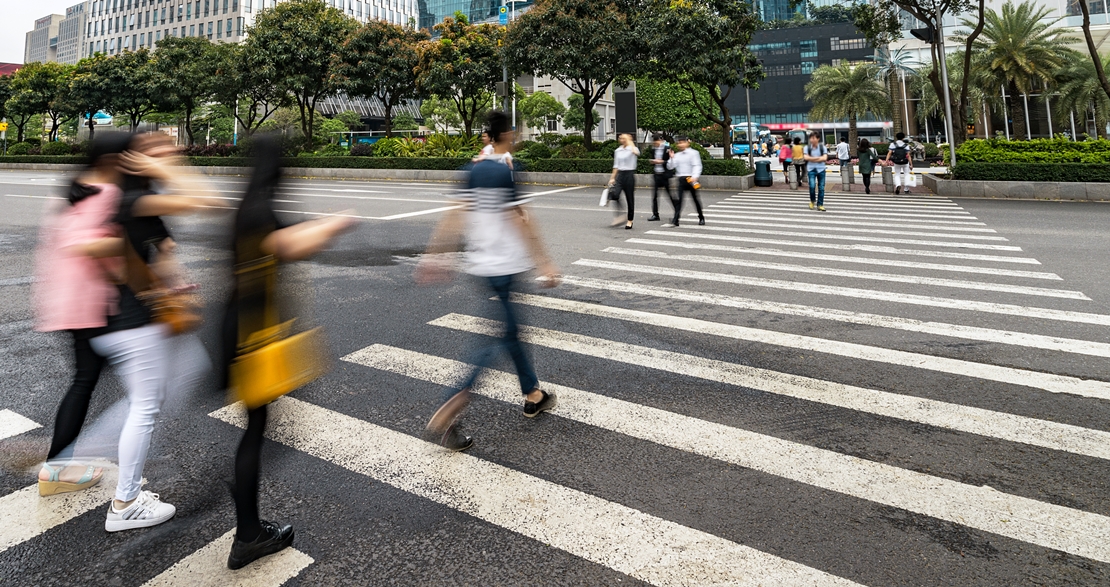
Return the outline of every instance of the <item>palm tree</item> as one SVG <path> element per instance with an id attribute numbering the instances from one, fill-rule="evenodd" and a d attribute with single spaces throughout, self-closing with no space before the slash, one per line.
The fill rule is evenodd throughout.
<path id="1" fill-rule="evenodd" d="M 929 78 L 934 68 L 930 65 L 919 71 L 920 75 L 914 77 L 909 89 L 910 93 L 919 97 L 915 116 L 919 122 L 924 122 L 928 117 L 940 115 L 943 109 L 943 101 L 938 96 Z M 994 82 L 984 82 L 980 77 L 978 70 L 973 69 L 968 94 L 968 110 L 966 120 L 973 121 L 987 108 L 993 109 L 999 106 L 999 102 L 992 101 L 989 87 Z M 952 53 L 947 56 L 947 69 L 950 88 L 962 87 L 963 77 L 962 54 Z M 955 132 L 962 132 L 957 127 Z"/>
<path id="2" fill-rule="evenodd" d="M 1002 7 L 1001 13 L 991 10 L 984 11 L 985 25 L 980 36 L 974 43 L 976 67 L 999 88 L 1005 86 L 1009 95 L 1013 97 L 1010 110 L 1014 124 L 1014 133 L 1020 139 L 1027 139 L 1025 125 L 1028 112 L 1018 106 L 1018 99 L 1035 91 L 1053 86 L 1056 73 L 1068 62 L 1066 37 L 1052 27 L 1060 19 L 1044 20 L 1051 12 L 1050 8 L 1040 7 L 1026 0 L 1017 5 L 1008 0 Z M 977 24 L 965 18 L 960 24 L 972 28 Z"/>
<path id="3" fill-rule="evenodd" d="M 878 67 L 870 63 L 853 65 L 845 61 L 836 66 L 821 66 L 813 72 L 811 80 L 805 87 L 805 96 L 813 105 L 809 115 L 811 120 L 824 120 L 833 121 L 847 118 L 849 123 L 849 145 L 856 145 L 858 136 L 857 123 L 860 116 L 870 113 L 878 117 L 888 115 L 892 106 L 890 97 L 883 85 L 876 80 Z"/>
<path id="4" fill-rule="evenodd" d="M 914 77 L 922 64 L 914 58 L 911 53 L 902 48 L 891 51 L 886 47 L 881 47 L 876 50 L 873 60 L 878 67 L 876 74 L 878 80 L 885 84 L 892 103 L 892 119 L 894 132 L 904 132 L 908 134 L 908 121 L 904 121 L 904 101 L 906 97 L 903 92 L 903 80 Z"/>
<path id="5" fill-rule="evenodd" d="M 1102 88 L 1093 61 L 1085 57 L 1074 60 L 1058 74 L 1058 97 L 1054 105 L 1058 116 L 1063 120 L 1073 113 L 1081 113 L 1084 121 L 1083 128 L 1086 132 L 1086 114 L 1093 106 L 1095 121 L 1095 136 L 1106 136 L 1106 125 L 1110 117 L 1110 98 Z M 1101 62 L 1106 63 L 1105 70 L 1110 74 L 1110 61 L 1105 58 Z"/>

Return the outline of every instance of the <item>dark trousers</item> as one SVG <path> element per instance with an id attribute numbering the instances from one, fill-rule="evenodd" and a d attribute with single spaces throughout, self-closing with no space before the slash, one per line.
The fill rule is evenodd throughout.
<path id="1" fill-rule="evenodd" d="M 672 223 L 678 226 L 681 215 L 682 203 L 685 191 L 689 191 L 693 200 L 700 220 L 704 218 L 701 202 L 697 191 L 689 181 L 689 177 L 679 177 L 678 182 L 677 197 L 672 200 L 674 204 L 675 214 Z"/>
<path id="2" fill-rule="evenodd" d="M 628 171 L 619 171 L 614 184 L 609 193 L 609 199 L 617 201 L 619 206 L 619 197 L 623 192 L 627 205 L 627 221 L 634 221 L 634 196 L 636 176 L 635 178 L 635 171 L 630 170 Z"/>
<path id="3" fill-rule="evenodd" d="M 48 460 L 54 459 L 74 443 L 80 432 L 87 414 L 92 392 L 95 388 L 106 359 L 93 351 L 90 341 L 97 332 L 91 329 L 69 331 L 72 335 L 76 370 L 73 382 L 60 403 L 56 417 L 52 440 L 48 455 Z"/>
<path id="4" fill-rule="evenodd" d="M 872 172 L 864 173 L 861 172 L 862 182 L 866 190 L 869 194 Z"/>
<path id="5" fill-rule="evenodd" d="M 258 493 L 261 453 L 267 416 L 267 406 L 263 405 L 247 412 L 248 424 L 236 453 L 235 466 L 235 479 L 232 491 L 236 509 L 237 523 L 237 538 L 249 542 L 257 538 L 262 531 L 258 509 Z"/>
<path id="6" fill-rule="evenodd" d="M 668 174 L 662 173 L 656 173 L 653 175 L 654 179 L 654 183 L 652 197 L 652 214 L 655 218 L 659 216 L 658 203 L 658 193 L 661 187 L 665 191 L 669 200 L 674 201 L 674 197 L 670 189 Z"/>
<path id="7" fill-rule="evenodd" d="M 518 279 L 516 275 L 485 277 L 484 279 L 497 298 L 504 320 L 505 331 L 497 343 L 480 348 L 470 362 L 474 366 L 460 387 L 447 391 L 444 397 L 445 401 L 463 389 L 473 386 L 482 370 L 489 366 L 501 350 L 507 351 L 513 361 L 518 377 L 522 393 L 526 395 L 538 387 L 539 383 L 532 364 L 524 350 L 519 338 L 519 325 L 518 318 L 510 299 Z"/>
<path id="8" fill-rule="evenodd" d="M 805 162 L 801 163 L 794 163 L 796 174 L 797 186 L 800 187 L 805 179 L 807 175 L 807 166 Z"/>

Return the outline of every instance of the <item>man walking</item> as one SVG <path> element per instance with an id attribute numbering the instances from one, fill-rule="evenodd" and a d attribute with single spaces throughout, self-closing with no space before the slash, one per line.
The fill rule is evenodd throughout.
<path id="1" fill-rule="evenodd" d="M 846 179 L 849 173 L 851 162 L 851 154 L 849 145 L 847 139 L 847 135 L 841 135 L 840 141 L 836 148 L 838 163 L 840 167 L 841 183 L 846 185 L 850 182 Z"/>
<path id="2" fill-rule="evenodd" d="M 904 192 L 909 193 L 908 187 L 909 169 L 909 145 L 903 140 L 907 137 L 904 133 L 900 132 L 896 134 L 896 140 L 889 144 L 885 163 L 889 164 L 893 162 L 893 179 L 895 187 L 895 195 Z"/>
<path id="3" fill-rule="evenodd" d="M 653 156 L 652 161 L 654 182 L 652 200 L 652 213 L 647 221 L 660 221 L 658 206 L 658 192 L 660 188 L 664 189 L 669 200 L 673 202 L 674 198 L 669 187 L 669 180 L 674 174 L 674 170 L 668 167 L 672 154 L 661 134 L 654 134 L 653 139 Z"/>
<path id="4" fill-rule="evenodd" d="M 455 198 L 466 205 L 466 211 L 455 209 L 448 212 L 435 230 L 426 256 L 417 268 L 416 277 L 418 283 L 446 282 L 451 273 L 440 257 L 432 256 L 453 250 L 460 232 L 464 234 L 467 245 L 468 273 L 477 277 L 496 298 L 504 317 L 505 330 L 499 343 L 480 350 L 472 362 L 474 366 L 461 385 L 448 393 L 443 403 L 426 426 L 427 438 L 450 450 L 461 451 L 470 447 L 474 440 L 459 433 L 457 422 L 471 398 L 471 388 L 483 368 L 487 366 L 502 347 L 507 350 L 515 365 L 524 401 L 523 415 L 532 418 L 556 406 L 555 394 L 542 391 L 532 365 L 519 339 L 517 317 L 510 300 L 511 294 L 523 280 L 524 273 L 538 266 L 545 288 L 558 285 L 558 270 L 547 255 L 535 227 L 535 220 L 526 213 L 524 205 L 529 201 L 516 191 L 511 168 L 500 161 L 509 156 L 513 138 L 508 118 L 503 112 L 493 111 L 488 116 L 488 132 L 494 149 L 492 154 L 475 164 L 470 172 L 466 189 Z"/>
<path id="5" fill-rule="evenodd" d="M 700 154 L 696 149 L 692 148 L 687 137 L 677 137 L 677 146 L 681 149 L 670 158 L 678 180 L 677 196 L 671 201 L 674 205 L 674 216 L 671 223 L 663 226 L 668 227 L 678 227 L 680 221 L 682 202 L 685 192 L 689 191 L 694 202 L 699 218 L 699 225 L 704 225 L 705 221 L 698 191 L 699 184 L 698 180 L 702 171 L 702 164 Z"/>
<path id="6" fill-rule="evenodd" d="M 804 157 L 808 170 L 810 201 L 810 210 L 815 208 L 822 212 L 826 211 L 823 204 L 825 192 L 826 172 L 826 162 L 828 158 L 827 148 L 820 140 L 819 135 L 815 132 L 810 134 L 808 144 L 804 150 Z"/>

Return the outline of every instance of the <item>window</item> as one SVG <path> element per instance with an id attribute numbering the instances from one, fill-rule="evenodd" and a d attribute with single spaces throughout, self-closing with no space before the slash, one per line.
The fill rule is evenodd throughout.
<path id="1" fill-rule="evenodd" d="M 227 18 L 226 23 L 225 33 L 229 38 L 232 34 L 232 18 Z"/>
<path id="2" fill-rule="evenodd" d="M 139 36 L 139 46 L 141 47 L 146 45 L 145 40 L 146 42 L 145 35 L 147 33 L 141 33 Z"/>
<path id="3" fill-rule="evenodd" d="M 242 36 L 243 32 L 244 26 L 244 21 L 245 21 L 244 17 L 237 17 L 236 22 L 236 35 Z"/>
<path id="4" fill-rule="evenodd" d="M 223 0 L 223 10 L 224 14 L 228 14 L 229 2 L 228 0 Z"/>
<path id="5" fill-rule="evenodd" d="M 124 37 L 123 44 L 123 48 L 125 48 L 125 49 L 130 47 L 130 38 L 128 37 Z"/>
<path id="6" fill-rule="evenodd" d="M 236 13 L 239 9 L 239 1 L 237 0 L 232 0 L 231 5 L 232 3 L 232 11 Z"/>
<path id="7" fill-rule="evenodd" d="M 246 13 L 251 13 L 251 0 L 243 0 L 243 5 L 245 14 Z"/>
<path id="8" fill-rule="evenodd" d="M 800 73 L 805 74 L 812 74 L 815 67 L 815 63 L 811 61 L 805 61 L 800 63 Z"/>
<path id="9" fill-rule="evenodd" d="M 150 11 L 146 11 L 145 16 L 145 26 L 148 27 L 151 25 L 151 13 Z M 157 14 L 155 11 L 155 24 L 157 24 Z"/>
<path id="10" fill-rule="evenodd" d="M 203 15 L 206 17 L 209 16 L 210 12 L 210 0 L 204 0 L 204 11 Z"/>
<path id="11" fill-rule="evenodd" d="M 186 9 L 185 16 L 186 16 L 186 20 L 191 20 L 192 16 L 192 3 L 190 3 L 185 5 Z"/>
<path id="12" fill-rule="evenodd" d="M 860 38 L 842 40 L 837 37 L 830 37 L 830 49 L 833 51 L 852 50 L 861 49 L 867 49 L 868 47 L 866 39 Z"/>
<path id="13" fill-rule="evenodd" d="M 1101 0 L 1093 0 L 1088 2 L 1088 6 L 1090 14 L 1103 14 L 1107 12 L 1106 4 Z M 1066 10 L 1067 16 L 1080 16 L 1082 13 L 1079 3 L 1080 0 L 1068 0 Z"/>
<path id="14" fill-rule="evenodd" d="M 749 48 L 755 55 L 778 55 L 796 53 L 800 50 L 791 42 L 779 42 L 777 43 L 769 43 L 750 45 Z"/>
<path id="15" fill-rule="evenodd" d="M 156 41 L 160 41 L 162 38 L 162 31 L 156 31 L 155 38 Z"/>
<path id="16" fill-rule="evenodd" d="M 213 37 L 213 24 L 211 21 L 207 23 L 207 38 L 211 40 Z"/>
<path id="17" fill-rule="evenodd" d="M 799 42 L 800 52 L 800 58 L 810 58 L 817 57 L 817 49 L 816 40 L 805 40 Z"/>
<path id="18" fill-rule="evenodd" d="M 553 117 L 548 117 L 546 121 L 546 130 L 549 132 L 558 132 L 558 122 L 557 118 Z"/>
<path id="19" fill-rule="evenodd" d="M 801 65 L 772 65 L 768 66 L 764 66 L 764 70 L 768 78 L 769 77 L 774 77 L 798 75 L 802 73 L 801 69 Z"/>
<path id="20" fill-rule="evenodd" d="M 138 47 L 137 40 L 137 35 L 133 34 L 131 38 L 131 46 L 135 49 L 139 48 Z"/>
<path id="21" fill-rule="evenodd" d="M 190 37 L 195 36 L 195 31 L 196 25 L 190 25 L 189 30 L 190 28 L 189 35 Z"/>

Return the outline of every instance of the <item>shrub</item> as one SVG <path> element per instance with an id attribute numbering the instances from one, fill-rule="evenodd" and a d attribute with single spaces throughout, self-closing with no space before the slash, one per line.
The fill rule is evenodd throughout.
<path id="1" fill-rule="evenodd" d="M 386 137 L 378 140 L 374 145 L 373 156 L 378 157 L 396 157 L 400 155 L 402 148 L 402 139 L 393 137 Z"/>
<path id="2" fill-rule="evenodd" d="M 31 155 L 18 155 L 14 156 L 0 157 L 0 163 L 28 163 L 51 164 L 86 164 L 88 159 L 84 156 L 53 156 Z"/>
<path id="3" fill-rule="evenodd" d="M 566 145 L 561 148 L 557 156 L 562 159 L 581 159 L 587 157 L 587 152 L 584 146 L 580 144 L 572 144 L 574 143 Z"/>
<path id="4" fill-rule="evenodd" d="M 524 141 L 517 146 L 516 153 L 518 158 L 530 160 L 551 158 L 552 154 L 552 150 L 545 144 L 533 141 Z"/>
<path id="5" fill-rule="evenodd" d="M 56 156 L 69 155 L 71 154 L 71 148 L 69 144 L 62 142 L 49 142 L 41 146 L 41 154 L 44 155 Z"/>
<path id="6" fill-rule="evenodd" d="M 349 154 L 352 156 L 364 156 L 362 157 L 372 156 L 374 149 L 374 144 L 370 143 L 356 143 L 351 146 Z"/>
<path id="7" fill-rule="evenodd" d="M 27 142 L 18 142 L 20 143 L 15 143 L 9 146 L 7 150 L 7 155 L 19 156 L 28 155 L 30 151 L 31 147 Z"/>
<path id="8" fill-rule="evenodd" d="M 42 142 L 40 138 L 36 137 L 32 137 L 28 136 L 23 140 L 27 143 L 33 148 L 37 147 L 41 147 Z"/>
<path id="9" fill-rule="evenodd" d="M 938 146 L 934 143 L 924 143 L 925 151 L 925 157 L 939 157 L 939 150 Z"/>
<path id="10" fill-rule="evenodd" d="M 1013 162 L 979 162 L 961 161 L 957 153 L 957 164 L 953 170 L 953 178 L 960 180 L 999 181 L 1066 182 L 1096 182 L 1105 183 L 1110 182 L 1110 166 L 1098 163 L 1035 163 Z"/>
<path id="11" fill-rule="evenodd" d="M 386 157 L 313 156 L 302 157 L 282 157 L 281 164 L 285 167 L 316 168 L 377 169 L 414 169 L 437 170 L 458 170 L 471 163 L 469 158 L 398 157 L 391 158 Z M 190 157 L 190 163 L 197 166 L 250 166 L 252 162 L 251 158 L 239 157 Z"/>
<path id="12" fill-rule="evenodd" d="M 1110 140 L 1100 139 L 1081 141 L 1072 141 L 1062 138 L 1047 138 L 1022 141 L 1012 141 L 1001 138 L 975 139 L 964 142 L 957 150 L 957 162 L 1012 162 L 1037 163 L 1110 163 Z"/>
<path id="13" fill-rule="evenodd" d="M 699 144 L 695 142 L 690 142 L 690 147 L 696 150 L 700 153 L 703 163 L 711 159 L 710 155 L 706 148 Z"/>
<path id="14" fill-rule="evenodd" d="M 563 135 L 556 133 L 543 133 L 535 137 L 537 141 L 541 143 L 550 149 L 554 149 L 558 147 L 562 146 L 561 140 L 563 139 Z"/>
<path id="15" fill-rule="evenodd" d="M 583 136 L 579 134 L 574 134 L 572 135 L 566 135 L 561 137 L 558 143 L 560 147 L 564 147 L 570 145 L 582 145 L 584 141 Z"/>
<path id="16" fill-rule="evenodd" d="M 612 162 L 608 160 L 587 159 L 539 159 L 528 163 L 526 170 L 534 172 L 580 173 L 612 173 Z M 738 159 L 731 160 L 703 160 L 703 175 L 738 176 L 746 175 L 751 173 L 745 161 Z M 639 158 L 637 173 L 647 174 L 652 173 L 652 166 L 649 160 L 645 158 Z"/>
<path id="17" fill-rule="evenodd" d="M 594 142 L 590 151 L 593 152 L 600 152 L 605 154 L 608 156 L 612 156 L 614 151 L 620 146 L 619 140 L 614 139 L 601 142 Z"/>
<path id="18" fill-rule="evenodd" d="M 423 141 L 415 141 L 422 145 L 417 156 L 440 157 L 474 157 L 480 150 L 480 139 L 476 136 L 433 134 Z"/>
<path id="19" fill-rule="evenodd" d="M 234 147 L 229 144 L 213 144 L 211 145 L 194 145 L 184 149 L 184 155 L 189 156 L 227 157 L 233 154 Z"/>
<path id="20" fill-rule="evenodd" d="M 343 156 L 348 154 L 348 149 L 338 144 L 330 143 L 316 150 L 315 154 L 319 156 Z"/>

